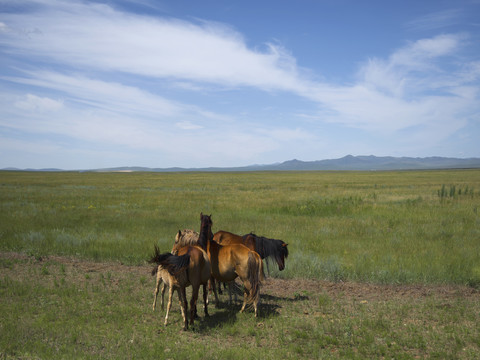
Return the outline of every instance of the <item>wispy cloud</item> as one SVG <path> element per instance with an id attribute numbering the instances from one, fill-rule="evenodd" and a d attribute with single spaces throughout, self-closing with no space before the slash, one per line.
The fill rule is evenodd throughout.
<path id="1" fill-rule="evenodd" d="M 461 57 L 470 40 L 467 34 L 446 33 L 405 43 L 386 57 L 369 57 L 359 68 L 354 81 L 347 83 L 318 81 L 298 65 L 295 56 L 279 43 L 266 43 L 250 48 L 240 32 L 225 24 L 200 20 L 190 21 L 128 13 L 102 3 L 56 0 L 29 0 L 25 5 L 36 5 L 24 13 L 6 12 L 0 15 L 0 53 L 16 66 L 2 68 L 0 79 L 1 129 L 32 134 L 65 136 L 76 141 L 161 154 L 166 164 L 174 165 L 182 155 L 201 165 L 224 165 L 246 161 L 287 148 L 293 154 L 309 154 L 328 145 L 328 136 L 316 129 L 337 126 L 336 132 L 359 130 L 364 134 L 376 134 L 407 149 L 414 144 L 439 143 L 472 121 L 478 121 L 480 61 Z M 287 94 L 298 102 L 282 123 L 256 121 L 215 105 L 218 93 L 232 93 L 231 101 L 243 101 L 253 95 L 245 95 L 250 90 L 269 95 Z M 462 15 L 458 10 L 433 14 L 411 22 L 408 26 L 434 29 L 454 21 Z M 1 145 L 15 147 L 19 140 L 12 140 Z M 49 141 L 39 144 L 45 149 L 52 149 Z M 309 103 L 310 113 L 302 106 Z M 356 148 L 370 148 L 357 143 Z M 245 96 L 237 100 L 237 93 Z"/>
<path id="2" fill-rule="evenodd" d="M 424 128 L 428 131 L 435 131 L 439 139 L 461 128 L 466 122 L 469 114 L 474 114 L 479 110 L 478 99 L 479 84 L 472 82 L 479 77 L 476 63 L 466 64 L 457 62 L 456 54 L 464 45 L 464 35 L 441 35 L 432 38 L 415 41 L 395 51 L 387 59 L 371 58 L 360 68 L 356 83 L 348 86 L 336 86 L 330 85 L 314 86 L 309 93 L 313 100 L 317 101 L 323 105 L 321 118 L 326 121 L 340 122 L 350 126 L 381 133 L 390 133 L 414 127 L 418 129 Z M 448 129 L 445 133 L 441 129 Z M 441 57 L 443 62 L 439 63 Z"/>
<path id="3" fill-rule="evenodd" d="M 410 21 L 406 25 L 407 29 L 414 31 L 437 30 L 445 28 L 456 24 L 462 20 L 464 14 L 462 10 L 458 9 L 447 9 L 449 10 L 444 10 L 427 14 L 419 17 Z"/>
<path id="4" fill-rule="evenodd" d="M 79 67 L 110 72 L 119 71 L 133 74 L 163 78 L 174 78 L 225 84 L 261 87 L 268 89 L 293 89 L 298 80 L 293 58 L 281 47 L 269 43 L 263 52 L 248 49 L 241 34 L 226 25 L 205 21 L 196 23 L 167 18 L 157 18 L 120 12 L 106 5 L 93 3 L 53 1 L 47 6 L 41 6 L 37 11 L 23 14 L 5 14 L 2 19 L 6 25 L 5 36 L 0 39 L 0 43 L 12 52 L 19 54 L 27 54 L 39 61 L 46 59 L 65 67 Z M 40 5 L 45 5 L 45 1 L 36 1 Z"/>

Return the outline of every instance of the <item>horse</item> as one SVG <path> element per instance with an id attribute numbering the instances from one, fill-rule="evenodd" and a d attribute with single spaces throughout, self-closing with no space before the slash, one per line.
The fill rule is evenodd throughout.
<path id="1" fill-rule="evenodd" d="M 194 245 L 197 244 L 199 237 L 199 233 L 191 229 L 185 229 L 183 230 L 179 230 L 175 237 L 175 244 L 179 243 L 184 244 Z M 231 305 L 232 301 L 232 290 L 231 283 L 229 283 L 229 302 Z M 219 283 L 218 288 L 218 293 L 222 295 L 222 291 L 220 285 L 222 283 Z M 212 290 L 212 285 L 210 281 L 210 290 Z M 235 292 L 235 301 L 237 297 Z M 224 283 L 225 288 L 226 288 L 226 284 Z M 163 289 L 162 287 L 162 291 L 164 291 Z"/>
<path id="2" fill-rule="evenodd" d="M 231 244 L 242 244 L 255 251 L 259 254 L 262 259 L 274 259 L 277 263 L 278 267 L 281 272 L 285 267 L 285 260 L 288 256 L 288 244 L 281 240 L 267 238 L 262 236 L 258 236 L 252 233 L 241 236 L 225 231 L 218 231 L 213 235 L 213 240 L 222 245 Z"/>
<path id="3" fill-rule="evenodd" d="M 196 313 L 196 305 L 200 285 L 204 286 L 203 287 L 204 313 L 208 317 L 207 300 L 207 290 L 206 286 L 211 276 L 211 264 L 208 255 L 206 251 L 207 247 L 207 237 L 211 232 L 211 223 L 206 222 L 202 213 L 201 216 L 201 229 L 197 245 L 191 245 L 178 247 L 171 255 L 179 257 L 188 255 L 189 259 L 188 265 L 185 269 L 187 278 L 184 288 L 187 286 L 192 285 L 192 297 L 190 303 L 190 325 L 194 325 L 194 320 Z M 150 262 L 158 262 L 158 250 Z M 184 329 L 188 329 L 188 324 L 185 325 Z M 165 290 L 162 288 L 162 297 Z M 157 288 L 156 291 L 155 297 L 158 292 Z M 172 289 L 168 292 L 173 291 Z"/>
<path id="4" fill-rule="evenodd" d="M 182 256 L 176 256 L 169 253 L 160 254 L 158 247 L 155 245 L 155 252 L 150 262 L 154 262 L 159 265 L 152 270 L 152 276 L 157 275 L 156 280 L 156 286 L 154 293 L 153 311 L 155 311 L 157 297 L 159 290 L 160 283 L 163 281 L 164 285 L 169 286 L 169 291 L 167 309 L 164 324 L 166 327 L 168 323 L 168 317 L 172 302 L 172 297 L 174 290 L 177 290 L 180 304 L 181 312 L 184 324 L 184 330 L 188 329 L 188 324 L 186 316 L 187 308 L 186 292 L 185 289 L 188 284 L 188 276 L 186 269 L 190 261 L 190 255 L 186 254 Z M 161 303 L 162 311 L 164 308 L 164 298 L 165 286 L 162 287 Z"/>
<path id="5" fill-rule="evenodd" d="M 213 236 L 211 232 L 211 216 L 201 215 L 205 217 L 205 221 L 210 223 L 210 233 L 207 238 L 207 253 L 211 263 L 211 280 L 217 307 L 219 303 L 217 292 L 215 288 L 215 280 L 223 282 L 231 282 L 239 276 L 244 285 L 244 301 L 240 312 L 244 311 L 247 304 L 254 307 L 255 318 L 258 316 L 258 303 L 260 296 L 260 288 L 261 282 L 264 278 L 263 263 L 259 255 L 245 246 L 241 244 L 221 245 L 212 240 Z M 171 253 L 175 253 L 176 249 L 184 245 L 183 239 L 180 232 L 177 237 Z M 204 240 L 200 233 L 199 243 Z"/>

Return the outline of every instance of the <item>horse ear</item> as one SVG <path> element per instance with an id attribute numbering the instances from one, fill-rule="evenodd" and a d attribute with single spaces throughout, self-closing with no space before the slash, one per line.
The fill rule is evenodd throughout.
<path id="1" fill-rule="evenodd" d="M 203 216 L 203 212 L 201 212 L 200 217 L 201 220 Z"/>
<path id="2" fill-rule="evenodd" d="M 283 243 L 282 245 L 283 247 L 287 247 L 289 245 L 287 243 Z"/>
<path id="3" fill-rule="evenodd" d="M 211 219 L 212 215 L 212 214 L 210 214 L 209 216 Z"/>

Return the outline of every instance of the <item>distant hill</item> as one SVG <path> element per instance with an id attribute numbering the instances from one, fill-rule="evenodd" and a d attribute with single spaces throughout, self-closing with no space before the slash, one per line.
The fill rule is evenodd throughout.
<path id="1" fill-rule="evenodd" d="M 413 170 L 467 168 L 480 168 L 480 158 L 461 159 L 457 158 L 433 157 L 422 158 L 400 157 L 356 156 L 349 155 L 342 158 L 329 160 L 309 161 L 292 160 L 276 165 L 270 165 L 269 170 L 362 170 L 366 171 L 395 170 Z"/>
<path id="2" fill-rule="evenodd" d="M 396 157 L 358 156 L 347 155 L 347 156 L 337 159 L 310 161 L 303 161 L 295 159 L 276 164 L 262 165 L 254 165 L 242 167 L 219 167 L 197 168 L 182 168 L 178 167 L 164 168 L 132 167 L 122 167 L 86 170 L 80 171 L 103 172 L 177 172 L 193 171 L 216 172 L 230 172 L 235 171 L 239 172 L 260 171 L 316 171 L 320 170 L 341 171 L 370 171 L 403 170 L 455 169 L 480 168 L 480 158 L 469 158 L 465 159 L 457 158 L 435 157 L 418 158 L 408 157 Z M 25 171 L 63 171 L 59 169 L 41 169 L 37 170 L 29 169 L 25 169 Z M 21 170 L 14 168 L 2 169 L 5 170 Z"/>

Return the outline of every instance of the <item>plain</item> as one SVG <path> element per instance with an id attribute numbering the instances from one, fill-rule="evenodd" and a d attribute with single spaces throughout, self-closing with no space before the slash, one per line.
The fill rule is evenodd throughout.
<path id="1" fill-rule="evenodd" d="M 473 358 L 480 350 L 479 310 L 480 260 L 480 170 L 450 170 L 444 171 L 362 172 L 152 173 L 0 172 L 0 228 L 2 317 L 0 350 L 3 355 L 24 358 L 78 357 L 127 358 L 160 355 L 173 358 L 190 357 L 232 358 L 403 357 Z M 225 304 L 187 334 L 178 333 L 178 322 L 164 328 L 161 315 L 150 313 L 154 282 L 145 263 L 156 244 L 164 251 L 170 251 L 176 231 L 186 228 L 198 230 L 201 211 L 212 215 L 214 232 L 221 229 L 240 234 L 252 232 L 289 243 L 290 256 L 282 273 L 269 264 L 270 277 L 262 290 L 261 319 L 255 322 L 251 313 L 239 315 Z M 349 286 L 373 290 L 351 292 Z M 178 305 L 174 310 L 179 321 Z"/>

